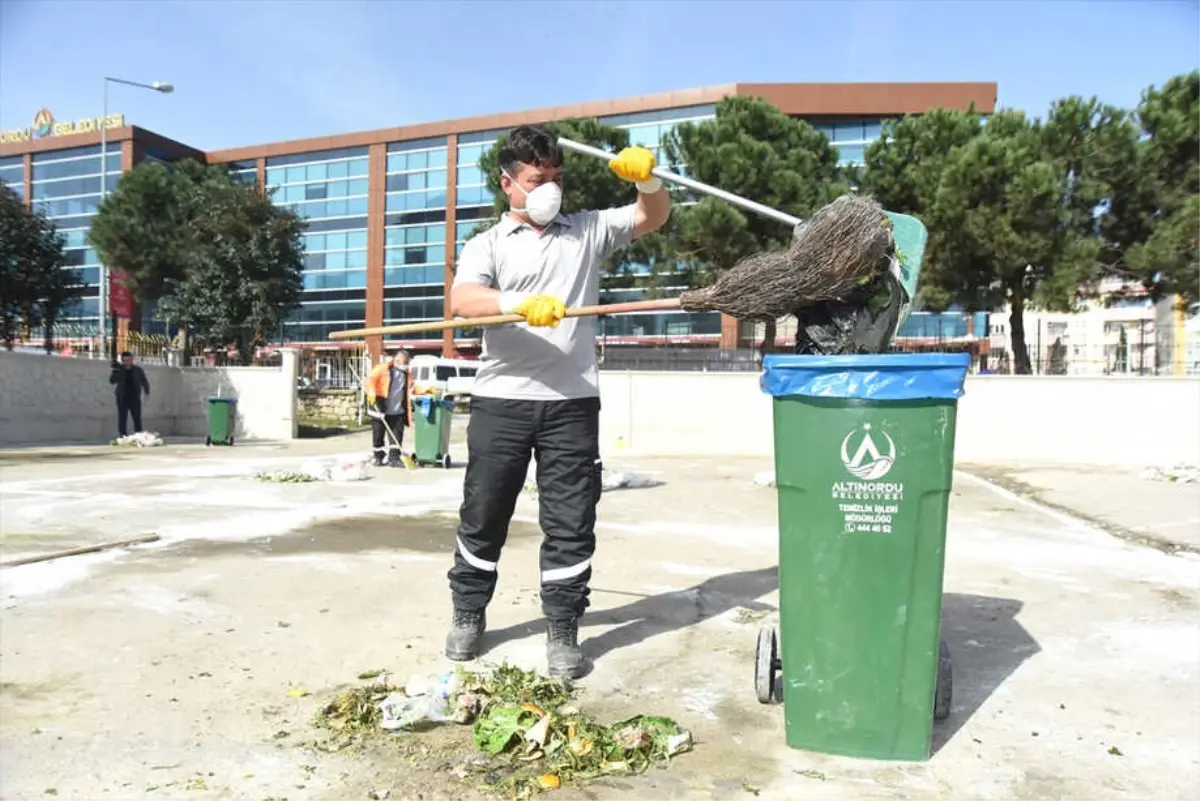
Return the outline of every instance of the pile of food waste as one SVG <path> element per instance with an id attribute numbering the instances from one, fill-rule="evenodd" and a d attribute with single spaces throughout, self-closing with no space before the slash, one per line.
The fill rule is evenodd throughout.
<path id="1" fill-rule="evenodd" d="M 350 739 L 372 733 L 419 731 L 424 726 L 451 723 L 472 726 L 472 745 L 487 758 L 471 761 L 471 769 L 480 773 L 480 788 L 512 799 L 525 799 L 571 782 L 583 782 L 601 777 L 639 774 L 656 765 L 666 766 L 673 757 L 691 750 L 693 736 L 668 717 L 639 714 L 604 725 L 581 711 L 573 702 L 573 691 L 562 681 L 504 664 L 479 674 L 461 669 L 433 678 L 415 677 L 402 687 L 393 684 L 387 673 L 372 671 L 359 675 L 371 683 L 342 691 L 318 713 L 317 724 Z"/>

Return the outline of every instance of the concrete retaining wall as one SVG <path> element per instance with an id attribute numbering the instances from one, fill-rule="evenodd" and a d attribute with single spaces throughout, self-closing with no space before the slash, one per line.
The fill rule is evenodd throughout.
<path id="1" fill-rule="evenodd" d="M 35 354 L 0 352 L 0 446 L 77 442 L 96 443 L 108 441 L 117 435 L 117 415 L 108 361 L 57 357 Z M 281 367 L 181 368 L 143 365 L 152 391 L 143 404 L 143 428 L 166 437 L 203 437 L 207 431 L 205 399 L 215 394 L 238 399 L 235 439 L 291 439 L 297 435 L 296 396 L 297 354 L 284 350 Z"/>
<path id="2" fill-rule="evenodd" d="M 970 376 L 959 404 L 956 459 L 965 462 L 1053 461 L 1061 463 L 1157 465 L 1200 461 L 1200 379 L 1143 377 Z M 773 454 L 771 399 L 760 391 L 757 374 L 606 372 L 601 373 L 601 438 L 604 451 L 686 455 Z"/>

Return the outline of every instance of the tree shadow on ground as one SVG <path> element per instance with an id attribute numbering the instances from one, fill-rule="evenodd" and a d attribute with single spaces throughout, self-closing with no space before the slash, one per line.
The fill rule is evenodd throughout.
<path id="1" fill-rule="evenodd" d="M 1024 603 L 1008 598 L 948 593 L 943 597 L 941 635 L 950 649 L 953 675 L 953 699 L 950 717 L 933 725 L 932 752 L 942 749 L 986 701 L 1020 666 L 1042 649 L 1017 619 Z M 778 589 L 778 568 L 774 566 L 756 570 L 733 572 L 713 577 L 689 588 L 651 596 L 642 596 L 620 607 L 589 612 L 581 619 L 581 628 L 592 626 L 614 626 L 606 632 L 583 640 L 581 644 L 588 659 L 594 661 L 617 649 L 632 646 L 656 636 L 676 631 L 739 608 L 772 613 L 776 608 L 757 599 Z M 487 633 L 485 644 L 490 649 L 506 642 L 545 634 L 545 622 L 539 619 Z M 747 663 L 747 675 L 752 674 L 754 666 Z"/>

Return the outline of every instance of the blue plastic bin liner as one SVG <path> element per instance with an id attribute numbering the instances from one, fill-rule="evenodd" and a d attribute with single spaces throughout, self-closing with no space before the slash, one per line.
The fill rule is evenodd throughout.
<path id="1" fill-rule="evenodd" d="M 956 399 L 962 396 L 965 379 L 970 363 L 970 354 L 916 353 L 912 354 L 878 354 L 831 356 L 819 356 L 788 354 L 772 354 L 764 357 L 764 369 L 759 381 L 762 391 L 775 397 L 800 396 L 819 398 L 889 401 L 928 399 Z"/>
<path id="2" fill-rule="evenodd" d="M 431 420 L 434 414 L 434 409 L 439 407 L 452 412 L 456 406 L 452 398 L 447 398 L 436 399 L 432 396 L 426 395 L 418 396 L 414 399 L 414 404 L 418 412 L 425 416 L 427 419 Z"/>

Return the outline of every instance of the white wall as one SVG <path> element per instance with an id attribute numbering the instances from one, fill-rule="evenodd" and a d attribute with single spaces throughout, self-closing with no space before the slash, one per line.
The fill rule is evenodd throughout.
<path id="1" fill-rule="evenodd" d="M 1133 377 L 969 376 L 959 406 L 956 453 L 958 461 L 1051 461 L 1065 463 L 1157 465 L 1179 462 L 1200 463 L 1200 378 Z M 617 372 L 601 372 L 601 446 L 606 455 L 626 452 L 691 455 L 730 454 L 769 455 L 773 454 L 771 398 L 760 391 L 757 374 Z"/>
<path id="2" fill-rule="evenodd" d="M 71 442 L 103 443 L 117 436 L 117 415 L 113 389 L 109 382 L 110 366 L 106 360 L 93 360 L 0 351 L 0 446 Z M 205 398 L 218 393 L 238 399 L 235 439 L 292 439 L 297 433 L 296 402 L 297 354 L 285 349 L 281 368 L 182 368 L 143 366 L 152 390 L 142 410 L 144 428 L 164 436 L 203 437 L 206 431 Z"/>

